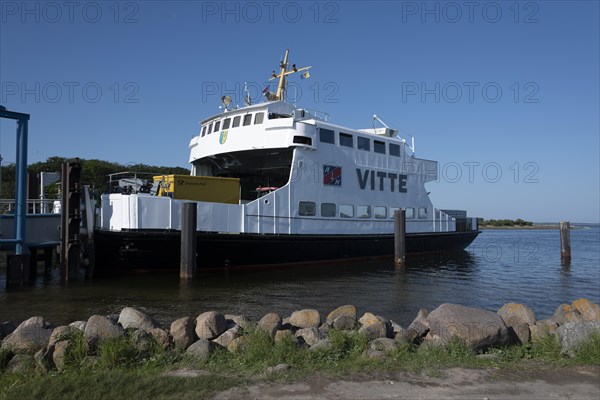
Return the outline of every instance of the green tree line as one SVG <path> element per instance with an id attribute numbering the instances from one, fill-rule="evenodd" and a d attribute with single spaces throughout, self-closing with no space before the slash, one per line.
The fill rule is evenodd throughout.
<path id="1" fill-rule="evenodd" d="M 480 226 L 532 226 L 533 224 L 532 222 L 523 220 L 519 218 L 515 220 L 509 219 L 502 219 L 498 220 L 492 219 L 488 220 L 480 218 L 478 222 Z"/>
<path id="2" fill-rule="evenodd" d="M 154 166 L 145 164 L 124 165 L 112 162 L 94 159 L 78 159 L 82 166 L 81 177 L 81 183 L 90 185 L 90 187 L 100 193 L 104 193 L 108 191 L 108 175 L 114 173 L 130 171 L 141 173 L 178 174 L 189 175 L 189 170 L 179 167 Z M 15 192 L 15 184 L 16 168 L 14 162 L 1 167 L 1 197 L 7 199 L 14 198 Z M 27 170 L 29 174 L 38 176 L 39 172 L 60 172 L 63 162 L 72 162 L 76 160 L 55 156 L 47 159 L 46 161 L 34 163 L 28 166 Z M 55 184 L 46 188 L 47 198 L 52 198 L 57 196 L 59 184 Z"/>

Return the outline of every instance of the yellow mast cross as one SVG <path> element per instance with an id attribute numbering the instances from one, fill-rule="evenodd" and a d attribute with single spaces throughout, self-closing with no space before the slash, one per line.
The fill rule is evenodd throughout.
<path id="1" fill-rule="evenodd" d="M 284 60 L 280 64 L 281 71 L 278 75 L 273 71 L 272 77 L 268 80 L 270 81 L 279 78 L 279 82 L 276 95 L 274 100 L 284 100 L 284 96 L 286 80 L 285 76 L 298 72 L 310 69 L 312 66 L 305 67 L 301 68 L 296 68 L 295 63 L 290 71 L 287 70 L 289 49 L 286 49 Z"/>

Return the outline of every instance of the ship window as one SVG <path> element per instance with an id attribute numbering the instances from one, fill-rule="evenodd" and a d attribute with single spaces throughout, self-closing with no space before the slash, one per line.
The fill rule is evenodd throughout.
<path id="1" fill-rule="evenodd" d="M 406 219 L 414 219 L 415 217 L 415 209 L 412 207 L 407 207 L 405 211 L 405 215 Z"/>
<path id="2" fill-rule="evenodd" d="M 259 113 L 255 114 L 255 117 L 254 124 L 262 124 L 264 119 L 264 113 L 260 112 L 262 113 Z"/>
<path id="3" fill-rule="evenodd" d="M 387 208 L 383 206 L 375 206 L 374 209 L 374 215 L 376 219 L 383 219 L 387 218 Z"/>
<path id="4" fill-rule="evenodd" d="M 418 218 L 421 219 L 427 219 L 427 208 L 422 208 L 422 207 L 418 209 Z"/>
<path id="5" fill-rule="evenodd" d="M 215 132 L 219 130 L 220 128 L 220 122 L 222 121 L 216 121 L 214 125 L 214 130 Z"/>
<path id="6" fill-rule="evenodd" d="M 202 132 L 201 136 L 204 137 L 206 133 L 207 128 L 206 124 L 204 127 L 203 125 Z"/>
<path id="7" fill-rule="evenodd" d="M 353 218 L 354 216 L 354 207 L 353 205 L 349 205 L 342 204 L 339 208 L 339 214 L 341 218 Z"/>
<path id="8" fill-rule="evenodd" d="M 240 122 L 241 116 L 235 116 L 233 120 L 233 124 L 232 126 L 233 128 L 238 127 L 240 126 Z"/>
<path id="9" fill-rule="evenodd" d="M 299 204 L 299 215 L 302 216 L 315 216 L 316 214 L 316 204 L 315 202 L 305 201 L 300 201 Z"/>
<path id="10" fill-rule="evenodd" d="M 289 115 L 273 113 L 269 113 L 268 115 L 268 119 L 273 119 L 286 118 L 290 118 L 291 116 Z"/>
<path id="11" fill-rule="evenodd" d="M 320 142 L 333 144 L 335 143 L 334 136 L 334 131 L 327 129 L 320 128 L 319 131 L 320 138 Z"/>
<path id="12" fill-rule="evenodd" d="M 359 205 L 357 210 L 357 214 L 358 218 L 371 218 L 371 206 L 365 205 Z"/>
<path id="13" fill-rule="evenodd" d="M 339 142 L 340 146 L 351 147 L 353 147 L 353 139 L 352 135 L 340 132 L 339 135 Z"/>
<path id="14" fill-rule="evenodd" d="M 390 207 L 390 218 L 393 219 L 395 218 L 395 212 L 399 210 L 399 208 L 395 207 Z"/>
<path id="15" fill-rule="evenodd" d="M 358 136 L 357 139 L 357 148 L 361 150 L 370 151 L 370 140 L 367 138 L 362 137 Z"/>
<path id="16" fill-rule="evenodd" d="M 312 139 L 308 137 L 302 136 L 294 136 L 293 141 L 293 143 L 298 144 L 302 144 L 312 146 Z"/>
<path id="17" fill-rule="evenodd" d="M 208 135 L 212 133 L 212 123 L 208 125 L 208 129 L 207 134 Z"/>
<path id="18" fill-rule="evenodd" d="M 245 116 L 244 114 L 243 126 L 247 126 L 251 124 L 252 116 L 252 114 L 246 114 Z"/>
<path id="19" fill-rule="evenodd" d="M 385 146 L 385 142 L 375 140 L 374 143 L 374 152 L 377 153 L 384 154 L 386 153 Z"/>
<path id="20" fill-rule="evenodd" d="M 400 157 L 400 145 L 391 143 L 389 145 L 389 153 L 390 155 Z"/>
<path id="21" fill-rule="evenodd" d="M 336 215 L 336 204 L 332 203 L 322 203 L 321 206 L 321 216 L 324 217 L 335 217 Z"/>
<path id="22" fill-rule="evenodd" d="M 223 121 L 223 125 L 222 129 L 229 129 L 231 121 L 231 118 L 228 118 Z"/>

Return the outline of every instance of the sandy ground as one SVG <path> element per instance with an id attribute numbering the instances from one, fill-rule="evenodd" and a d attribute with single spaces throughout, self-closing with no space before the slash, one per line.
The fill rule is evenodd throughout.
<path id="1" fill-rule="evenodd" d="M 587 366 L 538 371 L 512 371 L 485 369 L 470 369 L 456 368 L 443 370 L 433 376 L 403 372 L 388 373 L 384 376 L 370 377 L 350 377 L 346 379 L 334 380 L 316 376 L 303 382 L 291 383 L 262 383 L 247 387 L 233 389 L 217 394 L 214 400 L 238 399 L 285 400 L 332 399 L 339 400 L 370 399 L 471 399 L 483 400 L 510 399 L 600 399 L 600 366 Z"/>

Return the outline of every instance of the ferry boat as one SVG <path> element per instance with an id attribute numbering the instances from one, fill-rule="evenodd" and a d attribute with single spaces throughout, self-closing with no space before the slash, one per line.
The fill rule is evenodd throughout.
<path id="1" fill-rule="evenodd" d="M 329 122 L 327 116 L 284 101 L 288 75 L 301 72 L 306 78 L 311 67 L 297 68 L 294 63 L 290 68 L 287 49 L 278 74 L 274 70 L 271 79 L 279 81 L 276 92 L 264 89 L 265 102 L 234 108 L 227 96 L 223 96 L 223 112 L 202 120 L 198 134 L 189 142 L 191 170 L 190 176 L 155 177 L 152 185 L 141 184 L 118 192 L 102 194 L 99 226 L 95 229 L 96 275 L 110 269 L 173 268 L 179 265 L 182 203 L 195 201 L 197 209 L 197 270 L 231 269 L 330 262 L 394 256 L 394 212 L 402 208 L 406 217 L 406 245 L 408 253 L 432 252 L 466 248 L 479 234 L 476 218 L 468 218 L 465 211 L 436 209 L 430 199 L 425 184 L 437 180 L 438 162 L 415 157 L 414 140 L 408 142 L 381 121 L 382 128 L 354 129 Z M 182 187 L 180 195 L 172 186 Z"/>

